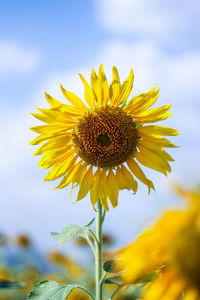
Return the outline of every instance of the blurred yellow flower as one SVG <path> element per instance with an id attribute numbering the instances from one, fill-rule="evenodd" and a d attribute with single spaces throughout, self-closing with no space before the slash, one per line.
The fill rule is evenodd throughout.
<path id="1" fill-rule="evenodd" d="M 56 251 L 54 252 L 49 253 L 48 257 L 49 261 L 50 261 L 58 265 L 59 265 L 66 270 L 66 271 L 72 278 L 76 278 L 82 276 L 84 272 L 84 269 L 81 267 L 75 262 L 70 258 L 59 252 Z"/>
<path id="2" fill-rule="evenodd" d="M 160 92 L 155 87 L 148 92 L 134 97 L 127 103 L 126 102 L 131 92 L 134 76 L 132 68 L 130 74 L 121 86 L 117 68 L 113 67 L 113 78 L 109 87 L 102 64 L 97 75 L 93 69 L 91 75 L 91 87 L 81 74 L 79 74 L 85 89 L 85 96 L 86 104 L 77 96 L 71 92 L 66 91 L 61 84 L 62 93 L 71 105 L 64 104 L 45 93 L 46 99 L 50 105 L 49 109 L 37 108 L 41 113 L 32 113 L 35 117 L 48 124 L 30 128 L 35 132 L 41 134 L 30 143 L 36 145 L 44 143 L 35 153 L 35 155 L 43 155 L 38 165 L 45 169 L 52 168 L 43 180 L 51 181 L 64 176 L 57 188 L 63 188 L 71 183 L 72 187 L 79 185 L 78 201 L 85 197 L 90 190 L 91 201 L 94 207 L 99 197 L 104 208 L 109 209 L 108 203 L 109 198 L 113 207 L 117 207 L 119 190 L 124 189 L 132 190 L 135 194 L 137 190 L 137 182 L 133 176 L 137 178 L 147 186 L 149 191 L 154 188 L 153 182 L 146 177 L 138 163 L 167 175 L 171 168 L 168 161 L 173 161 L 172 157 L 162 148 L 175 147 L 172 143 L 161 136 L 173 136 L 179 134 L 176 130 L 166 127 L 151 125 L 143 126 L 141 125 L 152 123 L 166 119 L 172 114 L 168 112 L 172 105 L 149 109 L 156 101 Z"/>
<path id="3" fill-rule="evenodd" d="M 157 276 L 148 287 L 144 295 L 143 299 L 148 300 L 180 300 L 178 299 L 195 300 L 200 299 L 200 195 L 191 191 L 185 191 L 178 187 L 177 189 L 180 195 L 189 200 L 190 204 L 188 209 L 177 211 L 169 211 L 152 227 L 139 236 L 137 240 L 125 248 L 119 251 L 116 257 L 116 264 L 122 271 L 121 275 L 124 283 L 135 283 L 156 271 Z"/>

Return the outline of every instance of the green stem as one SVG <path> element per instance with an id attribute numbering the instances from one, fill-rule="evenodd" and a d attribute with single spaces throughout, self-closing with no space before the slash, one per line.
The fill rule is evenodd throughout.
<path id="1" fill-rule="evenodd" d="M 118 286 L 117 286 L 116 290 L 115 290 L 109 299 L 110 300 L 114 297 L 121 287 L 120 285 Z"/>
<path id="2" fill-rule="evenodd" d="M 95 263 L 96 269 L 96 300 L 102 300 L 102 284 L 101 280 L 102 276 L 102 206 L 100 200 L 98 200 L 97 204 L 97 208 L 96 227 L 96 235 L 97 239 L 96 244 L 96 259 Z"/>
<path id="3" fill-rule="evenodd" d="M 83 291 L 90 296 L 91 299 L 95 300 L 95 298 L 93 294 L 87 289 L 81 286 L 78 286 L 79 289 Z"/>

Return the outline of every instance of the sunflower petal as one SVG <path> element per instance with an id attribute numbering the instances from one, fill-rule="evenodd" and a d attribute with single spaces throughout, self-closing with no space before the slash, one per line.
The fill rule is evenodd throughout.
<path id="1" fill-rule="evenodd" d="M 72 117 L 65 114 L 56 109 L 47 109 L 37 108 L 37 110 L 38 110 L 44 114 L 44 115 L 48 116 L 50 122 L 54 123 L 57 122 L 67 124 L 75 123 L 78 121 L 72 118 Z"/>
<path id="2" fill-rule="evenodd" d="M 169 105 L 165 105 L 167 106 L 164 106 L 157 108 L 150 109 L 138 114 L 133 114 L 133 118 L 135 118 L 137 123 L 141 124 L 142 123 L 152 123 L 157 122 L 161 120 L 163 120 L 169 117 L 173 113 L 167 113 L 167 111 L 173 106 Z"/>
<path id="3" fill-rule="evenodd" d="M 64 136 L 59 136 L 52 139 L 44 144 L 35 151 L 34 155 L 40 155 L 48 151 L 52 151 L 56 149 L 60 150 L 66 148 L 64 147 L 68 146 L 68 142 L 69 142 L 71 138 L 69 137 Z"/>
<path id="4" fill-rule="evenodd" d="M 73 168 L 72 171 L 67 172 L 67 174 L 65 175 L 60 183 L 55 189 L 61 189 L 65 187 L 71 183 L 76 172 L 80 171 L 81 167 L 81 162 L 83 161 L 80 161 L 76 163 Z"/>
<path id="5" fill-rule="evenodd" d="M 107 178 L 107 189 L 110 200 L 113 207 L 113 208 L 117 206 L 118 202 L 118 199 L 119 187 L 117 183 L 116 177 L 113 172 L 112 169 L 109 169 L 109 170 Z"/>
<path id="6" fill-rule="evenodd" d="M 120 89 L 120 94 L 119 98 L 117 102 L 117 105 L 121 105 L 122 104 L 126 101 L 130 94 L 132 89 L 134 77 L 133 69 L 131 69 L 130 74 L 126 80 L 122 85 Z"/>
<path id="7" fill-rule="evenodd" d="M 107 188 L 107 177 L 105 169 L 102 170 L 101 179 L 102 184 L 101 186 L 101 190 L 102 192 L 100 196 L 100 200 L 103 207 L 106 211 L 109 211 L 109 207 L 108 202 L 109 204 L 109 198 Z"/>
<path id="8" fill-rule="evenodd" d="M 50 105 L 52 107 L 56 107 L 60 105 L 62 105 L 62 103 L 49 95 L 46 91 L 45 93 L 45 97 L 47 101 Z"/>
<path id="9" fill-rule="evenodd" d="M 137 191 L 138 185 L 136 181 L 134 179 L 132 175 L 123 164 L 121 168 L 122 175 L 124 179 L 125 184 L 126 182 L 125 188 L 129 190 L 130 189 L 132 189 L 134 192 L 135 194 Z"/>
<path id="10" fill-rule="evenodd" d="M 109 88 L 106 76 L 105 75 L 103 65 L 101 65 L 99 69 L 98 77 L 100 81 L 101 86 L 103 93 L 102 102 L 103 106 L 107 105 L 109 98 Z"/>
<path id="11" fill-rule="evenodd" d="M 140 152 L 135 152 L 134 155 L 137 160 L 142 164 L 145 166 L 160 172 L 167 176 L 167 168 L 170 172 L 170 167 L 168 163 L 159 157 L 156 153 L 145 148 L 140 145 L 138 148 L 140 147 Z"/>
<path id="12" fill-rule="evenodd" d="M 90 190 L 90 196 L 91 202 L 94 208 L 97 202 L 100 195 L 99 195 L 101 192 L 100 181 L 101 183 L 101 172 L 99 168 L 98 168 L 95 174 L 94 175 L 94 182 Z"/>
<path id="13" fill-rule="evenodd" d="M 142 182 L 146 185 L 148 186 L 148 194 L 149 194 L 151 189 L 155 190 L 154 186 L 151 180 L 148 179 L 145 175 L 142 170 L 132 157 L 130 157 L 126 162 L 129 168 L 134 175 Z"/>
<path id="14" fill-rule="evenodd" d="M 167 139 L 161 137 L 156 135 L 152 135 L 144 133 L 141 133 L 138 129 L 139 136 L 142 137 L 143 140 L 152 142 L 161 147 L 168 148 L 177 148 L 180 146 L 176 146 Z"/>
<path id="15" fill-rule="evenodd" d="M 61 89 L 64 96 L 70 103 L 76 107 L 77 107 L 85 111 L 87 111 L 87 108 L 81 99 L 73 93 L 64 89 L 61 83 L 60 85 Z"/>
<path id="16" fill-rule="evenodd" d="M 89 191 L 93 183 L 93 167 L 91 166 L 86 172 L 80 184 L 80 187 L 77 199 L 76 201 L 78 201 L 85 197 Z"/>
<path id="17" fill-rule="evenodd" d="M 91 84 L 93 91 L 94 92 L 97 103 L 98 106 L 101 107 L 103 102 L 102 99 L 102 89 L 100 81 L 94 70 L 94 69 L 93 67 L 91 74 Z"/>
<path id="18" fill-rule="evenodd" d="M 158 145 L 150 141 L 145 140 L 141 140 L 140 139 L 139 144 L 140 145 L 141 145 L 147 149 L 155 151 L 157 154 L 165 160 L 171 161 L 175 161 L 174 160 L 163 148 Z M 138 147 L 139 148 L 140 146 L 138 146 Z"/>
<path id="19" fill-rule="evenodd" d="M 31 113 L 31 115 L 32 115 L 39 120 L 46 123 L 53 123 L 56 121 L 54 121 L 47 116 L 42 113 Z"/>
<path id="20" fill-rule="evenodd" d="M 144 126 L 139 128 L 139 131 L 146 134 L 152 134 L 160 136 L 160 135 L 163 136 L 175 136 L 179 134 L 180 133 L 176 130 L 172 128 L 161 126 L 151 125 L 147 125 L 149 126 Z"/>
<path id="21" fill-rule="evenodd" d="M 120 93 L 120 80 L 117 68 L 114 65 L 112 71 L 113 75 L 113 79 L 111 83 L 109 91 L 110 99 L 110 104 L 111 106 L 116 104 Z"/>
<path id="22" fill-rule="evenodd" d="M 94 94 L 90 86 L 84 77 L 80 74 L 79 75 L 83 83 L 85 88 L 85 92 L 84 95 L 85 99 L 89 106 L 93 109 L 95 108 L 95 99 Z"/>
<path id="23" fill-rule="evenodd" d="M 159 88 L 156 92 L 156 87 L 152 89 L 149 92 L 141 94 L 131 99 L 128 103 L 125 109 L 127 111 L 130 113 L 138 113 L 142 112 L 147 109 L 151 107 L 156 101 L 159 95 Z"/>
<path id="24" fill-rule="evenodd" d="M 65 161 L 61 164 L 59 163 L 54 165 L 48 174 L 45 176 L 44 181 L 52 181 L 61 177 L 64 175 L 69 171 L 71 172 L 73 169 L 75 163 L 78 158 L 78 155 L 72 156 L 72 155 L 65 159 Z"/>

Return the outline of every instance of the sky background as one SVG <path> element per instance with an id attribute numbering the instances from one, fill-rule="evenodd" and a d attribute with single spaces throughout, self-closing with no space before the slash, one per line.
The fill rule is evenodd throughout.
<path id="1" fill-rule="evenodd" d="M 183 204 L 171 191 L 170 182 L 177 180 L 185 186 L 190 186 L 200 181 L 199 139 L 200 129 L 199 123 L 200 103 L 199 99 L 200 57 L 200 41 L 199 37 L 200 19 L 200 4 L 199 0 L 185 1 L 132 0 L 60 1 L 11 1 L 0 1 L 0 118 L 1 122 L 0 173 L 1 192 L 0 231 L 11 236 L 21 233 L 28 233 L 40 249 L 56 248 L 57 244 L 50 236 L 49 231 L 59 231 L 65 226 L 71 224 L 84 225 L 95 215 L 88 197 L 76 204 L 71 204 L 76 198 L 76 191 L 71 200 L 69 196 L 69 189 L 55 190 L 50 189 L 56 186 L 56 182 L 45 183 L 42 181 L 47 171 L 37 168 L 38 157 L 32 157 L 36 148 L 27 144 L 36 136 L 28 128 L 39 124 L 29 113 L 36 112 L 35 107 L 47 107 L 44 95 L 45 91 L 56 98 L 65 101 L 59 88 L 59 84 L 83 97 L 84 90 L 77 73 L 81 73 L 89 79 L 92 67 L 98 68 L 103 62 L 107 78 L 111 79 L 113 64 L 118 67 L 121 81 L 127 77 L 132 66 L 135 74 L 134 87 L 131 96 L 147 91 L 157 85 L 161 90 L 156 106 L 172 104 L 173 116 L 160 124 L 172 127 L 180 131 L 180 136 L 170 139 L 181 148 L 169 151 L 176 161 L 172 165 L 172 174 L 166 178 L 161 174 L 144 168 L 149 177 L 155 182 L 156 192 L 147 197 L 146 187 L 139 183 L 139 192 L 134 196 L 128 191 L 120 191 L 118 207 L 109 211 L 105 222 L 104 231 L 113 235 L 117 246 L 124 245 L 131 240 L 148 224 L 158 217 L 165 208 Z M 72 251 L 70 246 L 65 246 L 66 251 Z"/>

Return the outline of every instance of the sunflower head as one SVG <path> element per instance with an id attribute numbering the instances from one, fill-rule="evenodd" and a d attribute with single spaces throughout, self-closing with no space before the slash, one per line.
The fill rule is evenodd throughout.
<path id="1" fill-rule="evenodd" d="M 160 91 L 155 88 L 146 93 L 133 97 L 127 102 L 132 89 L 134 76 L 132 68 L 127 79 L 121 84 L 117 68 L 113 66 L 113 78 L 109 86 L 104 71 L 102 64 L 97 75 L 93 69 L 91 75 L 91 86 L 81 74 L 80 75 L 85 91 L 85 102 L 77 96 L 61 87 L 62 93 L 70 104 L 64 104 L 45 93 L 46 99 L 50 105 L 49 109 L 38 109 L 41 113 L 33 113 L 34 116 L 47 124 L 30 128 L 41 135 L 30 143 L 35 145 L 43 144 L 35 153 L 35 155 L 43 155 L 38 165 L 50 171 L 44 180 L 53 180 L 63 177 L 57 188 L 63 188 L 69 184 L 73 187 L 79 185 L 79 191 L 77 200 L 81 200 L 90 192 L 91 201 L 94 207 L 99 197 L 104 208 L 109 210 L 109 199 L 114 208 L 118 202 L 118 194 L 121 189 L 131 189 L 135 194 L 137 190 L 137 184 L 135 177 L 147 186 L 149 191 L 154 188 L 152 181 L 146 177 L 140 166 L 140 164 L 165 174 L 172 171 L 168 161 L 173 161 L 172 157 L 162 148 L 176 147 L 163 136 L 178 135 L 177 131 L 171 128 L 146 124 L 152 123 L 163 120 L 172 115 L 166 111 L 172 106 L 168 105 L 158 108 L 149 109 L 157 100 Z"/>

